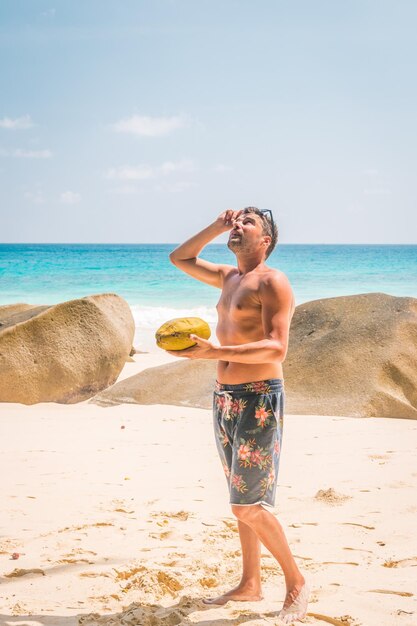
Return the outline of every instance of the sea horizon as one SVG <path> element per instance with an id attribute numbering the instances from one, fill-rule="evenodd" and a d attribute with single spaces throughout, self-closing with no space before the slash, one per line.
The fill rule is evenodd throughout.
<path id="1" fill-rule="evenodd" d="M 155 246 L 179 245 L 184 242 L 0 242 L 0 246 L 38 245 L 40 246 L 57 245 L 98 246 L 102 245 L 105 246 L 109 245 L 128 246 L 140 245 Z M 287 242 L 278 244 L 279 247 L 288 246 L 295 246 L 299 245 L 308 246 L 376 246 L 380 247 L 401 246 L 417 247 L 417 243 L 406 243 L 402 242 L 388 243 L 345 242 L 341 243 L 335 242 L 312 243 L 308 242 Z M 207 246 L 223 246 L 227 243 L 211 243 Z"/>

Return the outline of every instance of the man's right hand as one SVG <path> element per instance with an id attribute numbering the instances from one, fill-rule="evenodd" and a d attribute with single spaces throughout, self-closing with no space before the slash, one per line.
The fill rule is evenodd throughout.
<path id="1" fill-rule="evenodd" d="M 241 210 L 235 211 L 231 209 L 227 209 L 220 214 L 216 220 L 215 223 L 218 228 L 220 232 L 224 232 L 228 231 L 232 229 L 234 220 L 238 218 L 243 211 Z"/>

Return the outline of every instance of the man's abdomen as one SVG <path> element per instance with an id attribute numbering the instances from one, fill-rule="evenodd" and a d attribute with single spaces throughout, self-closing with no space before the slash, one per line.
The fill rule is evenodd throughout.
<path id="1" fill-rule="evenodd" d="M 219 383 L 228 384 L 238 384 L 276 378 L 283 378 L 283 370 L 281 362 L 273 363 L 265 363 L 249 364 L 224 361 L 219 360 L 217 363 L 217 379 Z"/>

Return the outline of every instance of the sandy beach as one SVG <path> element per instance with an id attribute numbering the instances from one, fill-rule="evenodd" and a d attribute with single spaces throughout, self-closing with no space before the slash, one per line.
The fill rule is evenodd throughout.
<path id="1" fill-rule="evenodd" d="M 0 559 L 1 563 L 0 626 L 153 625 L 198 624 L 208 626 L 279 624 L 277 616 L 285 595 L 284 577 L 270 553 L 263 551 L 264 600 L 257 603 L 229 603 L 222 607 L 204 607 L 202 598 L 219 594 L 237 583 L 241 569 L 237 526 L 229 508 L 227 488 L 215 447 L 210 411 L 185 407 L 124 405 L 104 409 L 87 401 L 73 405 L 43 403 L 32 406 L 0 404 L 1 484 Z M 283 526 L 299 567 L 312 579 L 313 592 L 305 624 L 347 624 L 357 626 L 411 626 L 417 623 L 415 583 L 417 560 L 415 525 L 417 510 L 416 421 L 403 419 L 286 415 L 275 512 Z M 145 368 L 176 360 L 160 352 L 136 355 L 123 369 L 119 380 Z"/>

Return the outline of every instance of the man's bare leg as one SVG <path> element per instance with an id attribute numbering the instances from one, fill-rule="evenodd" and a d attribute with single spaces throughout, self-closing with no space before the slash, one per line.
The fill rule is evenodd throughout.
<path id="1" fill-rule="evenodd" d="M 261 543 L 255 532 L 245 523 L 238 519 L 238 527 L 242 551 L 242 564 L 243 568 L 241 580 L 238 585 L 226 593 L 216 598 L 203 601 L 207 604 L 224 604 L 230 600 L 241 601 L 257 601 L 262 599 L 260 565 Z"/>
<path id="2" fill-rule="evenodd" d="M 254 505 L 250 506 L 232 506 L 233 512 L 238 519 L 249 526 L 263 544 L 271 553 L 276 559 L 282 568 L 286 583 L 286 597 L 284 602 L 283 609 L 287 609 L 296 599 L 306 581 L 299 569 L 292 554 L 282 527 L 279 521 L 275 516 L 260 505 Z"/>
<path id="3" fill-rule="evenodd" d="M 282 568 L 285 577 L 287 594 L 282 608 L 287 609 L 296 599 L 305 582 L 304 578 L 297 565 L 292 554 L 281 524 L 275 516 L 260 505 L 249 505 L 247 506 L 232 506 L 232 510 L 237 518 L 242 550 L 243 571 L 242 578 L 238 586 L 219 597 L 205 602 L 212 604 L 225 604 L 228 600 L 253 601 L 262 599 L 260 576 L 260 541 L 267 548 L 276 559 Z"/>

